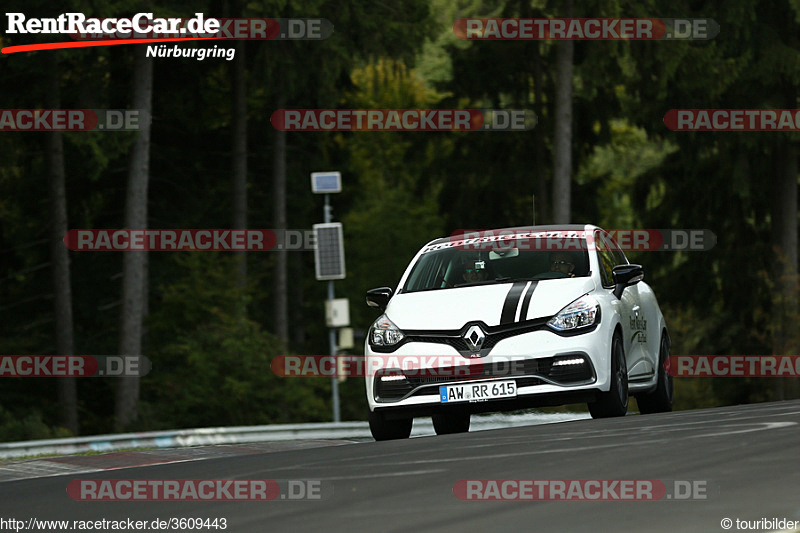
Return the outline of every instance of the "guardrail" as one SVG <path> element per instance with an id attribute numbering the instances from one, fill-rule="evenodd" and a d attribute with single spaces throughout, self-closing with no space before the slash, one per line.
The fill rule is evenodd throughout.
<path id="1" fill-rule="evenodd" d="M 7 459 L 26 456 L 47 455 L 67 455 L 85 452 L 109 452 L 121 449 L 136 448 L 171 448 L 210 445 L 239 444 L 272 441 L 319 439 L 371 439 L 368 422 L 355 421 L 351 422 L 341 422 L 206 428 L 101 435 L 81 437 L 0 443 L 0 458 Z M 589 418 L 587 413 L 559 413 L 555 414 L 530 413 L 519 415 L 472 416 L 471 431 L 477 431 L 507 427 L 548 423 Z M 414 421 L 412 436 L 434 435 L 431 419 L 422 418 Z"/>

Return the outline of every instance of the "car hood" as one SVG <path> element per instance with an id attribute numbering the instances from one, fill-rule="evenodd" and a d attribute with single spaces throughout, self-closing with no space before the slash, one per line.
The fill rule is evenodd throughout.
<path id="1" fill-rule="evenodd" d="M 386 314 L 400 329 L 421 330 L 456 330 L 473 321 L 482 321 L 488 326 L 492 326 L 554 315 L 577 298 L 595 289 L 595 284 L 591 277 L 552 279 L 527 282 L 503 283 L 396 294 L 387 305 Z M 525 299 L 529 299 L 527 313 L 520 318 Z"/>

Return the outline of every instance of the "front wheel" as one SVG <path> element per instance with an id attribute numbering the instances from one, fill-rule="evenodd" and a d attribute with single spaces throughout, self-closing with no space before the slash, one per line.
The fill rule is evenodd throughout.
<path id="1" fill-rule="evenodd" d="M 672 411 L 673 401 L 673 379 L 669 372 L 669 343 L 665 334 L 661 340 L 659 357 L 658 380 L 656 387 L 652 392 L 636 395 L 636 397 L 639 408 L 640 414 L 647 414 Z"/>
<path id="2" fill-rule="evenodd" d="M 599 393 L 596 401 L 587 404 L 592 418 L 602 418 L 622 416 L 626 414 L 629 400 L 628 393 L 628 384 L 627 367 L 622 339 L 619 334 L 615 334 L 612 340 L 611 359 L 611 383 L 609 391 Z"/>
<path id="3" fill-rule="evenodd" d="M 392 420 L 387 420 L 385 415 L 379 411 L 372 412 L 368 408 L 368 417 L 370 430 L 373 437 L 377 441 L 404 439 L 409 438 L 411 431 L 413 422 L 413 418 L 408 418 Z"/>

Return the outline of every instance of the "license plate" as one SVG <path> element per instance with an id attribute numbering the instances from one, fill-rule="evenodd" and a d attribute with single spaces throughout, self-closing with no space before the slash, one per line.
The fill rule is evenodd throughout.
<path id="1" fill-rule="evenodd" d="M 441 403 L 470 402 L 477 402 L 500 398 L 516 397 L 517 393 L 515 381 L 484 382 L 439 386 Z"/>

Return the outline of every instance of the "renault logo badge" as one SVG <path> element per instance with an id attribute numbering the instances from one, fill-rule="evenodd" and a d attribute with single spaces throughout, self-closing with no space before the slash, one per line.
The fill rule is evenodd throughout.
<path id="1" fill-rule="evenodd" d="M 467 331 L 464 336 L 464 339 L 469 350 L 475 353 L 479 352 L 485 340 L 485 335 L 482 329 L 477 325 L 472 325 Z"/>

